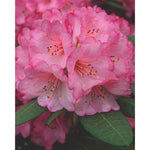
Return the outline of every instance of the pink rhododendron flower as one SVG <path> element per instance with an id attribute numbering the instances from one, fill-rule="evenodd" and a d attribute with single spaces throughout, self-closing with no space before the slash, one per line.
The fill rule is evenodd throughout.
<path id="1" fill-rule="evenodd" d="M 115 100 L 115 96 L 127 96 L 131 95 L 130 84 L 134 75 L 133 69 L 134 67 L 133 59 L 134 55 L 134 46 L 128 39 L 126 35 L 130 34 L 130 28 L 127 22 L 123 19 L 121 19 L 114 15 L 107 15 L 105 11 L 97 7 L 91 8 L 82 7 L 62 13 L 55 9 L 52 11 L 46 11 L 39 20 L 39 17 L 32 28 L 24 28 L 18 37 L 20 47 L 16 48 L 21 51 L 17 54 L 16 68 L 17 86 L 18 96 L 20 100 L 30 100 L 33 98 L 37 98 L 39 105 L 46 107 L 52 112 L 57 111 L 63 108 L 67 109 L 69 111 L 75 111 L 77 114 L 82 116 L 86 114 L 89 115 L 94 114 L 97 112 L 106 112 L 111 110 L 118 110 L 119 107 Z M 24 57 L 26 61 L 21 60 L 22 55 L 26 55 Z M 125 30 L 121 27 L 123 26 L 128 28 Z"/>
<path id="2" fill-rule="evenodd" d="M 68 16 L 67 23 L 71 23 L 69 25 L 75 30 L 71 31 L 73 32 L 73 42 L 76 47 L 77 54 L 76 55 L 74 51 L 68 59 L 68 63 L 69 87 L 75 90 L 75 94 L 79 88 L 74 88 L 74 87 L 71 82 L 75 84 L 77 82 L 73 82 L 73 79 L 76 80 L 75 76 L 72 76 L 73 72 L 69 67 L 70 61 L 71 63 L 71 67 L 83 76 L 83 74 L 88 74 L 88 70 L 92 72 L 90 73 L 95 73 L 94 71 L 100 70 L 98 69 L 94 70 L 94 66 L 92 66 L 92 69 L 84 64 L 84 67 L 80 65 L 77 64 L 80 59 L 85 61 L 88 66 L 88 58 L 90 63 L 91 60 L 94 55 L 95 60 L 97 56 L 99 59 L 96 60 L 104 60 L 99 58 L 105 58 L 104 62 L 105 62 L 104 70 L 108 73 L 105 73 L 101 71 L 103 70 L 99 71 L 106 77 L 103 81 L 109 80 L 112 79 L 116 79 L 114 75 L 113 77 L 113 72 L 115 73 L 118 78 L 126 78 L 125 75 L 128 74 L 130 66 L 129 63 L 130 62 L 134 52 L 133 51 L 133 47 L 132 42 L 128 41 L 127 37 L 123 35 L 123 33 L 127 34 L 127 32 L 123 32 L 121 28 L 120 27 L 120 21 L 116 20 L 112 20 L 112 17 L 110 17 L 103 11 L 99 9 L 98 11 L 96 8 L 82 8 L 70 13 L 69 15 L 73 14 L 77 16 L 75 17 Z M 84 81 L 81 86 L 80 83 L 77 83 L 82 89 L 82 86 L 87 83 Z M 74 20 L 78 23 L 73 23 L 72 25 L 70 19 Z M 107 71 L 106 67 L 110 68 L 107 70 L 110 71 L 110 76 L 111 78 L 108 77 L 109 73 Z M 79 66 L 80 67 L 76 67 L 76 63 L 73 61 L 76 57 L 77 66 Z M 102 66 L 102 64 L 98 65 L 97 63 L 97 66 Z M 74 33 L 75 31 L 77 31 L 75 36 Z M 109 65 L 106 65 L 107 61 Z M 88 82 L 92 86 L 91 82 Z M 101 78 L 102 76 L 103 75 L 99 75 Z M 88 88 L 87 84 L 85 87 Z M 90 46 L 88 45 L 90 42 Z M 80 70 L 78 69 L 76 68 L 80 68 Z M 86 68 L 86 72 L 85 70 L 84 68 Z M 81 13 L 81 15 L 78 14 Z M 95 39 L 95 41 L 92 40 Z M 87 57 L 90 56 L 90 58 Z M 95 78 L 94 81 L 96 81 Z M 83 59 L 82 57 L 83 54 Z"/>
<path id="3" fill-rule="evenodd" d="M 26 17 L 32 13 L 34 13 L 35 9 L 36 9 L 36 5 L 34 1 L 35 0 L 16 0 L 15 3 L 15 7 L 16 5 L 15 10 L 16 8 L 15 13 L 16 13 L 15 16 L 15 20 L 17 25 L 20 25 L 25 23 Z"/>
<path id="4" fill-rule="evenodd" d="M 120 18 L 114 14 L 112 14 L 108 16 L 110 20 L 112 20 L 115 24 L 118 29 L 119 30 L 120 30 L 122 34 L 127 35 L 133 35 L 133 29 L 129 23 L 128 21 L 123 18 Z"/>
<path id="5" fill-rule="evenodd" d="M 48 118 L 51 114 L 50 112 L 46 111 L 36 119 L 33 121 L 33 125 L 31 135 L 31 141 L 38 145 L 46 147 L 46 150 L 52 150 L 52 147 L 55 142 L 58 141 L 61 143 L 64 143 L 65 141 L 65 137 L 68 132 L 70 127 L 71 127 L 72 121 L 71 117 L 66 117 L 67 113 L 66 115 L 65 113 L 59 116 L 59 118 L 57 118 L 47 126 L 45 126 L 45 122 L 46 122 Z M 68 119 L 65 119 L 66 118 Z"/>
<path id="6" fill-rule="evenodd" d="M 62 25 L 57 21 L 51 23 L 47 21 L 42 24 L 43 28 L 42 27 L 43 31 L 38 30 L 34 30 L 31 33 L 28 28 L 25 30 L 30 32 L 24 36 L 23 32 L 18 38 L 19 44 L 25 48 L 28 48 L 28 52 L 25 56 L 27 57 L 26 60 L 31 60 L 24 64 L 20 65 L 19 60 L 22 60 L 21 51 L 20 54 L 20 59 L 17 55 L 16 70 L 16 75 L 17 79 L 20 77 L 22 81 L 17 85 L 18 94 L 20 99 L 25 100 L 29 100 L 38 97 L 38 101 L 41 106 L 45 107 L 47 106 L 50 111 L 56 111 L 61 109 L 64 107 L 70 111 L 73 111 L 74 109 L 73 105 L 74 99 L 72 96 L 72 92 L 68 89 L 67 82 L 67 78 L 64 73 L 64 69 L 66 65 L 66 61 L 67 57 L 70 53 L 69 50 L 67 53 L 68 47 L 68 42 L 66 34 L 62 34 L 61 29 L 62 31 Z M 53 30 L 50 30 L 49 26 L 52 26 Z M 17 75 L 19 71 L 21 74 Z M 18 46 L 17 49 L 21 49 Z M 60 71 L 62 73 L 59 75 Z M 32 90 L 29 89 L 32 87 Z M 59 93 L 62 91 L 62 94 Z M 57 30 L 57 35 L 56 33 Z"/>
<path id="7" fill-rule="evenodd" d="M 93 87 L 89 94 L 88 94 L 84 97 L 81 99 L 79 103 L 75 105 L 75 111 L 79 116 L 90 115 L 97 114 L 95 113 L 107 112 L 111 110 L 115 110 L 115 111 L 119 110 L 120 107 L 119 106 L 115 100 L 115 98 L 112 93 L 111 95 L 110 92 L 103 86 L 97 85 Z"/>
<path id="8" fill-rule="evenodd" d="M 15 131 L 15 135 L 17 135 L 21 133 L 21 135 L 25 138 L 29 136 L 30 136 L 31 124 L 30 120 L 29 122 L 27 122 L 16 127 Z"/>
<path id="9" fill-rule="evenodd" d="M 66 65 L 66 60 L 69 54 L 71 53 L 72 49 L 70 49 L 70 47 L 71 43 L 69 43 L 70 37 L 67 33 L 63 32 L 62 33 L 63 28 L 62 24 L 58 21 L 55 21 L 51 23 L 48 21 L 44 21 L 42 24 L 42 30 L 44 31 L 36 30 L 31 31 L 32 36 L 33 38 L 29 40 L 30 46 L 30 55 L 33 56 L 38 53 L 43 55 L 43 57 L 45 57 L 50 64 L 57 64 L 61 66 L 63 69 Z"/>
<path id="10" fill-rule="evenodd" d="M 82 116 L 87 115 L 92 115 L 98 112 L 99 113 L 103 112 L 107 112 L 111 110 L 112 110 L 116 111 L 120 109 L 120 108 L 115 99 L 116 96 L 126 96 L 130 94 L 131 93 L 130 89 L 130 85 L 125 81 L 123 80 L 120 80 L 116 81 L 109 81 L 105 84 L 103 86 L 99 85 L 94 86 L 90 92 L 90 93 L 83 97 L 79 103 L 75 105 L 75 111 L 77 114 Z"/>
<path id="11" fill-rule="evenodd" d="M 15 53 L 16 61 L 16 77 L 18 80 L 22 80 L 23 79 L 25 75 L 24 74 L 24 68 L 28 63 L 28 55 L 26 51 L 21 48 L 23 47 L 19 46 L 16 48 L 16 55 Z"/>
<path id="12" fill-rule="evenodd" d="M 25 78 L 21 81 L 20 82 L 17 88 L 17 90 L 21 93 L 19 99 L 24 100 L 30 100 L 30 99 L 38 97 L 38 102 L 41 106 L 45 107 L 47 106 L 50 111 L 57 111 L 63 108 L 63 107 L 69 110 L 69 111 L 73 111 L 74 109 L 73 105 L 74 99 L 72 96 L 72 92 L 68 89 L 67 82 L 67 78 L 64 73 L 64 70 L 62 69 L 57 65 L 50 66 L 46 61 L 42 60 L 41 55 L 37 55 L 30 60 L 30 65 L 26 66 L 24 70 L 25 74 Z"/>
<path id="13" fill-rule="evenodd" d="M 33 23 L 35 25 L 40 20 L 36 20 L 41 18 L 41 15 L 47 11 L 52 11 L 53 9 L 57 9 L 61 11 L 61 12 L 65 12 L 70 10 L 73 9 L 84 6 L 89 6 L 89 0 L 16 0 L 15 8 L 16 8 L 15 14 L 16 28 L 16 42 L 17 44 L 18 33 L 21 32 L 22 28 L 25 27 L 29 27 L 29 28 L 33 27 Z M 52 19 L 53 18 L 49 18 L 48 20 Z M 55 16 L 53 20 L 54 20 L 56 16 Z M 51 16 L 48 17 L 52 17 L 52 14 Z"/>
<path id="14" fill-rule="evenodd" d="M 103 84 L 107 81 L 106 80 L 116 79 L 115 74 L 111 71 L 113 71 L 113 64 L 109 58 L 104 56 L 100 56 L 98 55 L 99 51 L 97 51 L 100 47 L 94 43 L 91 42 L 92 45 L 89 46 L 82 44 L 82 46 L 74 51 L 74 53 L 72 53 L 68 59 L 67 65 L 68 71 L 68 83 L 70 88 L 74 90 L 73 96 L 78 99 L 82 97 L 88 93 L 90 89 L 91 88 L 95 85 L 99 84 Z M 93 47 L 93 46 L 95 46 L 94 50 Z"/>

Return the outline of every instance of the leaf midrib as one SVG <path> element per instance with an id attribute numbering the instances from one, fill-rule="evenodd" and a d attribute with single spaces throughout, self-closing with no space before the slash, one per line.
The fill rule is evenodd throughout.
<path id="1" fill-rule="evenodd" d="M 101 114 L 102 118 L 108 123 L 108 126 L 109 124 L 111 128 L 115 131 L 116 131 L 116 132 L 121 138 L 124 143 L 126 144 L 126 142 L 123 137 L 124 136 L 121 136 L 121 135 L 113 126 L 103 115 L 104 114 Z"/>

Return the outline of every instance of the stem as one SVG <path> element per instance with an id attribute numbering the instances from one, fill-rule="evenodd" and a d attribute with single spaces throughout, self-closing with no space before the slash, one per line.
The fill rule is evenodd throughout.
<path id="1" fill-rule="evenodd" d="M 73 127 L 75 128 L 77 126 L 78 122 L 78 117 L 74 112 L 73 117 Z"/>

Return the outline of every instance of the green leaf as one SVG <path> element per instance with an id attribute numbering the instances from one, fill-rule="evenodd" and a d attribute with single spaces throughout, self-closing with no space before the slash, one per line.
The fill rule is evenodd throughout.
<path id="1" fill-rule="evenodd" d="M 130 86 L 132 93 L 135 93 L 135 84 L 131 84 Z"/>
<path id="2" fill-rule="evenodd" d="M 135 36 L 133 35 L 127 35 L 128 39 L 131 40 L 134 45 L 135 45 Z"/>
<path id="3" fill-rule="evenodd" d="M 75 112 L 73 115 L 73 127 L 76 127 L 78 123 L 78 117 Z"/>
<path id="4" fill-rule="evenodd" d="M 101 141 L 97 139 L 90 136 L 85 136 L 87 137 L 80 137 L 75 139 L 78 140 L 81 144 L 82 142 L 82 145 L 88 149 L 86 150 L 134 150 L 133 147 L 132 143 L 130 146 L 115 146 Z M 77 148 L 76 150 L 78 150 Z"/>
<path id="5" fill-rule="evenodd" d="M 88 116 L 80 117 L 81 124 L 82 124 L 86 131 L 87 131 L 93 135 L 94 136 L 101 140 L 111 144 L 114 145 L 123 146 L 127 146 L 131 144 L 133 140 L 133 134 L 132 129 L 130 125 L 124 115 L 119 111 L 110 111 L 112 112 L 97 114 L 93 116 Z"/>
<path id="6" fill-rule="evenodd" d="M 15 48 L 19 46 L 18 42 L 16 45 L 15 43 Z"/>
<path id="7" fill-rule="evenodd" d="M 134 98 L 120 97 L 119 97 L 117 101 L 120 106 L 120 111 L 125 115 L 129 117 L 135 117 L 135 102 Z"/>
<path id="8" fill-rule="evenodd" d="M 116 150 L 135 150 L 135 145 L 133 144 L 129 145 L 131 146 L 125 147 L 120 147 Z"/>
<path id="9" fill-rule="evenodd" d="M 18 110 L 15 114 L 15 122 L 16 126 L 17 126 L 26 122 L 30 120 L 35 118 L 41 114 L 45 111 L 46 111 L 47 108 L 40 107 L 37 102 L 37 99 L 34 99 L 30 101 Z"/>
<path id="10" fill-rule="evenodd" d="M 120 4 L 116 2 L 118 1 L 116 1 L 112 2 L 114 1 L 105 1 L 107 2 L 103 2 L 106 4 L 121 10 L 127 11 L 127 9 Z"/>
<path id="11" fill-rule="evenodd" d="M 47 120 L 45 124 L 46 125 L 48 125 L 56 118 L 61 114 L 67 110 L 63 109 L 62 110 L 52 113 Z"/>
<path id="12" fill-rule="evenodd" d="M 101 141 L 91 136 L 77 136 L 72 139 L 73 140 L 68 141 L 63 145 L 65 150 L 134 150 L 134 145 L 132 144 L 129 146 L 115 146 Z M 59 145 L 59 148 L 57 145 L 57 149 L 55 145 L 55 148 L 52 150 L 58 150 L 62 148 L 62 145 Z"/>

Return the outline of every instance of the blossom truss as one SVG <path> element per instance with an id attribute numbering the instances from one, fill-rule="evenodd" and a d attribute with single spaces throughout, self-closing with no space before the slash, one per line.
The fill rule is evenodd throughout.
<path id="1" fill-rule="evenodd" d="M 43 13 L 40 19 L 33 20 L 32 27 L 24 27 L 18 36 L 19 45 L 16 49 L 16 89 L 18 93 L 18 98 L 23 101 L 28 101 L 36 97 L 40 106 L 47 107 L 49 111 L 54 112 L 64 108 L 70 111 L 75 111 L 79 116 L 96 114 L 98 112 L 107 112 L 111 110 L 119 110 L 119 106 L 115 99 L 119 96 L 128 96 L 131 94 L 130 85 L 133 79 L 133 69 L 134 47 L 132 43 L 127 39 L 126 35 L 130 34 L 130 28 L 126 20 L 120 19 L 113 15 L 107 15 L 102 9 L 95 7 L 94 8 L 88 7 L 81 7 L 66 12 L 62 12 L 57 9 Z M 123 30 L 122 26 L 126 26 L 127 28 Z"/>

